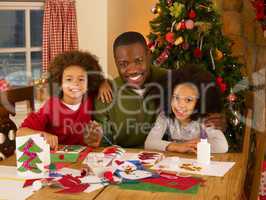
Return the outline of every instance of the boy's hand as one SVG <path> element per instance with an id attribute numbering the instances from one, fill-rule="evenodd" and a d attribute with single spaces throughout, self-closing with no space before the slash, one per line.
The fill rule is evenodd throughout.
<path id="1" fill-rule="evenodd" d="M 86 130 L 84 134 L 84 141 L 88 146 L 97 147 L 99 146 L 103 135 L 103 131 L 101 126 L 96 121 L 92 121 L 86 126 Z"/>
<path id="2" fill-rule="evenodd" d="M 205 119 L 204 124 L 206 127 L 213 127 L 220 130 L 224 132 L 226 128 L 226 120 L 224 115 L 220 113 L 213 113 L 209 114 Z"/>
<path id="3" fill-rule="evenodd" d="M 104 103 L 111 103 L 113 98 L 112 95 L 112 89 L 108 81 L 109 80 L 105 80 L 100 84 L 99 88 L 98 95 L 97 99 L 101 100 Z"/>
<path id="4" fill-rule="evenodd" d="M 55 150 L 56 151 L 58 147 L 58 138 L 57 136 L 46 132 L 42 132 L 41 134 L 44 138 L 46 142 L 50 145 L 50 148 Z"/>

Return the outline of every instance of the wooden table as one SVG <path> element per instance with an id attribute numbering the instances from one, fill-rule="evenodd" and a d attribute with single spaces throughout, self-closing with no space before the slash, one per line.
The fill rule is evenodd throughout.
<path id="1" fill-rule="evenodd" d="M 242 191 L 244 179 L 243 174 L 243 160 L 242 153 L 229 153 L 225 154 L 213 154 L 212 160 L 221 161 L 232 161 L 236 162 L 232 169 L 223 177 L 214 177 L 202 176 L 206 181 L 205 187 L 201 187 L 196 195 L 181 194 L 175 193 L 149 192 L 143 191 L 125 190 L 119 189 L 119 186 L 107 186 L 103 188 L 93 192 L 89 193 L 83 193 L 70 195 L 60 194 L 54 193 L 55 189 L 45 188 L 39 191 L 34 194 L 28 199 L 32 200 L 49 199 L 60 199 L 65 200 L 69 199 L 73 200 L 80 199 L 113 200 L 123 200 L 132 199 L 136 200 L 140 199 L 149 200 L 149 199 L 156 200 L 178 200 L 180 199 L 189 200 L 236 200 L 240 199 Z M 0 162 L 0 165 L 15 165 L 15 155 L 5 160 Z M 165 155 L 173 155 L 183 157 L 194 157 L 189 155 L 168 153 Z M 82 163 L 74 163 L 71 167 L 78 169 Z M 137 152 L 140 150 L 132 149 L 127 151 L 133 152 Z"/>

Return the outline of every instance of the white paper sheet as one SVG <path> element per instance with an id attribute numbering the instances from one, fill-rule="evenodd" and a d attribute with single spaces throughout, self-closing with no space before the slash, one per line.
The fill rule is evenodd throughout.
<path id="1" fill-rule="evenodd" d="M 179 172 L 203 175 L 209 176 L 213 176 L 222 177 L 232 168 L 235 163 L 236 162 L 229 162 L 211 161 L 209 165 L 205 165 L 197 163 L 197 160 L 193 159 L 187 159 L 175 157 L 167 157 L 158 163 L 153 167 L 150 169 L 175 172 Z M 202 168 L 198 171 L 194 171 L 188 170 L 181 168 L 182 164 L 191 164 L 194 166 L 200 167 Z"/>
<path id="2" fill-rule="evenodd" d="M 0 199 L 11 200 L 20 200 L 25 199 L 31 195 L 33 194 L 32 188 L 31 187 L 25 188 L 23 188 L 23 186 L 25 179 L 20 177 L 17 173 L 16 167 L 14 166 L 0 166 Z"/>

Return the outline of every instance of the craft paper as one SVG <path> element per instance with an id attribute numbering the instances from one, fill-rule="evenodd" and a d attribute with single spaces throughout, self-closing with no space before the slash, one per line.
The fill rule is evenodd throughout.
<path id="1" fill-rule="evenodd" d="M 154 184 L 146 183 L 138 181 L 134 182 L 136 183 L 124 183 L 119 185 L 119 188 L 123 189 L 132 190 L 146 191 L 155 192 L 169 192 L 178 193 L 193 194 L 197 194 L 197 193 L 199 189 L 199 185 L 196 185 L 194 186 L 190 189 L 186 190 L 182 190 L 166 187 Z"/>
<path id="2" fill-rule="evenodd" d="M 164 159 L 153 167 L 151 169 L 163 171 L 167 171 L 181 173 L 199 174 L 200 175 L 201 175 L 223 177 L 233 166 L 236 162 L 229 162 L 211 161 L 210 164 L 206 165 L 201 164 L 197 163 L 197 160 L 193 159 L 187 159 L 175 157 L 169 157 Z M 189 167 L 185 167 L 183 166 L 189 165 Z M 185 168 L 180 168 L 183 167 L 184 167 Z"/>
<path id="3" fill-rule="evenodd" d="M 187 190 L 191 188 L 196 185 L 197 185 L 203 181 L 199 178 L 189 177 L 178 177 L 175 179 L 170 179 L 162 177 L 156 177 L 154 178 L 147 178 L 140 181 L 142 182 L 149 183 L 159 185 L 166 187 L 173 188 L 181 190 Z"/>
<path id="4" fill-rule="evenodd" d="M 79 158 L 79 154 L 73 153 L 75 154 L 70 153 L 62 154 L 64 153 L 60 154 L 56 153 L 57 154 L 52 153 L 51 156 L 51 161 L 52 163 L 63 162 L 68 163 L 77 162 L 78 158 Z"/>
<path id="5" fill-rule="evenodd" d="M 31 187 L 23 188 L 24 180 L 9 180 L 0 178 L 0 199 L 11 200 L 23 200 L 27 198 L 33 194 L 32 188 Z M 16 174 L 16 170 L 15 168 L 15 172 Z"/>
<path id="6" fill-rule="evenodd" d="M 50 164 L 50 149 L 49 145 L 45 142 L 43 136 L 42 138 L 40 134 L 37 134 L 33 135 L 17 137 L 16 140 L 16 150 L 17 168 L 17 172 L 19 176 L 30 178 L 40 178 L 44 177 L 47 170 L 45 170 L 45 166 Z"/>

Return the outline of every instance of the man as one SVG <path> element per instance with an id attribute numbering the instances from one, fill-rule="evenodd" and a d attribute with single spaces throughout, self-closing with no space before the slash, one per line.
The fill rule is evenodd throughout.
<path id="1" fill-rule="evenodd" d="M 94 119 L 102 124 L 104 131 L 103 144 L 115 144 L 124 147 L 143 147 L 146 137 L 153 125 L 160 109 L 157 102 L 159 102 L 163 92 L 159 84 L 167 75 L 167 70 L 162 68 L 156 67 L 151 64 L 151 54 L 144 37 L 140 33 L 134 32 L 125 32 L 118 36 L 114 42 L 113 47 L 113 51 L 116 65 L 120 76 L 113 81 L 113 94 L 114 100 L 110 103 L 103 103 L 99 100 L 95 101 L 95 112 Z M 214 123 L 221 124 L 220 115 L 215 115 L 207 122 L 212 124 Z"/>

